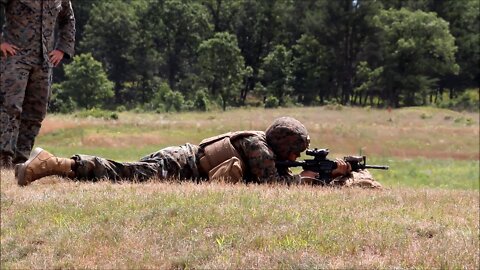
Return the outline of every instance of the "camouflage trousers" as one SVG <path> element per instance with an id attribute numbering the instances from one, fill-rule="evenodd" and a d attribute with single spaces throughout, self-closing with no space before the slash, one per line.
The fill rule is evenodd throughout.
<path id="1" fill-rule="evenodd" d="M 129 181 L 143 181 L 151 179 L 171 179 L 182 180 L 197 179 L 200 177 L 197 165 L 198 150 L 198 146 L 187 143 L 186 145 L 165 148 L 142 158 L 137 162 L 118 162 L 94 156 L 84 155 L 75 155 L 71 158 L 76 161 L 75 178 L 79 180 L 95 181 L 103 179 L 114 181 L 124 180 Z"/>
<path id="2" fill-rule="evenodd" d="M 50 95 L 50 88 L 52 77 L 52 68 L 45 63 L 34 64 L 36 62 L 19 56 L 10 56 L 8 57 L 2 57 L 0 69 L 1 73 L 0 88 L 0 154 L 3 156 L 9 156 L 14 158 L 14 162 L 22 162 L 28 159 L 29 155 L 34 144 L 35 139 L 39 132 L 42 122 L 46 115 L 48 102 Z"/>

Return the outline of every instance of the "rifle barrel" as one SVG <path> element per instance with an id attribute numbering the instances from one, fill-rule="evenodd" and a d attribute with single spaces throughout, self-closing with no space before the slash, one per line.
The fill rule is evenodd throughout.
<path id="1" fill-rule="evenodd" d="M 365 165 L 365 169 L 375 169 L 388 170 L 389 168 L 389 166 L 377 165 Z"/>

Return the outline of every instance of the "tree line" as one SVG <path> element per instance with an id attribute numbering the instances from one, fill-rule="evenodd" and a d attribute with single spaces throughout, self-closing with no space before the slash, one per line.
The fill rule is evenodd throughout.
<path id="1" fill-rule="evenodd" d="M 77 23 L 77 39 L 76 56 L 55 71 L 52 105 L 54 111 L 68 111 L 78 108 L 114 108 L 164 111 L 177 110 L 207 110 L 212 107 L 225 108 L 249 105 L 270 107 L 296 105 L 315 105 L 331 103 L 395 107 L 433 104 L 446 95 L 453 97 L 460 95 L 468 88 L 478 87 L 480 81 L 479 60 L 479 0 L 198 0 L 72 0 Z"/>

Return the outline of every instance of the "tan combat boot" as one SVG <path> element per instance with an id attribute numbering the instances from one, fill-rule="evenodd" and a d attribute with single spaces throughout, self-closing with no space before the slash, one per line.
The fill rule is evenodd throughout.
<path id="1" fill-rule="evenodd" d="M 25 163 L 17 164 L 15 167 L 15 176 L 17 179 L 18 185 L 25 186 L 36 180 L 46 176 L 54 175 L 74 177 L 74 173 L 71 169 L 72 165 L 74 164 L 74 160 L 65 158 L 61 158 L 57 157 L 46 151 L 41 148 L 36 148 L 31 154 L 29 158 Z"/>

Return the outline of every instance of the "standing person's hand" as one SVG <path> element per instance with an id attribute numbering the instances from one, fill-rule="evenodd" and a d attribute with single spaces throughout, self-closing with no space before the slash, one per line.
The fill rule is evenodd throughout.
<path id="1" fill-rule="evenodd" d="M 59 50 L 53 50 L 53 51 L 49 53 L 50 62 L 52 63 L 55 67 L 60 63 L 64 56 L 64 52 Z"/>
<path id="2" fill-rule="evenodd" d="M 0 44 L 0 49 L 2 53 L 5 57 L 8 57 L 9 53 L 12 57 L 13 56 L 18 52 L 16 51 L 20 49 L 14 45 L 10 44 L 6 42 L 4 42 Z"/>

